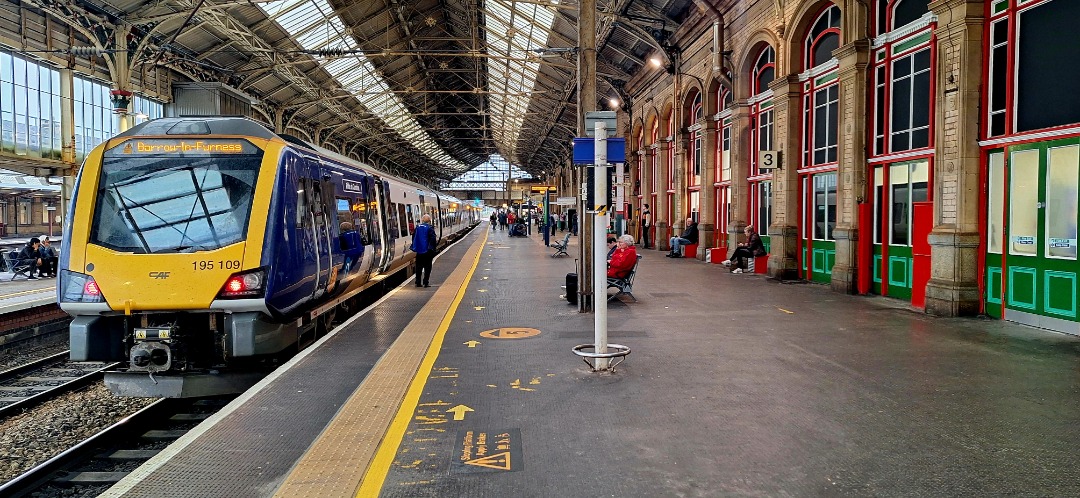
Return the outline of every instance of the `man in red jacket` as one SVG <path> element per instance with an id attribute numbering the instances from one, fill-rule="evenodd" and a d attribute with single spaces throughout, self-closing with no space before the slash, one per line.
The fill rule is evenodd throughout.
<path id="1" fill-rule="evenodd" d="M 609 262 L 607 276 L 615 278 L 624 278 L 629 275 L 637 261 L 637 255 L 633 236 L 628 234 L 624 234 L 617 239 L 617 246 Z"/>

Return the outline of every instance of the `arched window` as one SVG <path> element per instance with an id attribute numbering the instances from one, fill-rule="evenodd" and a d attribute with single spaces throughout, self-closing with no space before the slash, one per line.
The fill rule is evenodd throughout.
<path id="1" fill-rule="evenodd" d="M 918 20 L 929 11 L 929 0 L 875 0 L 873 10 L 875 31 L 874 35 L 878 36 L 908 25 Z"/>
<path id="2" fill-rule="evenodd" d="M 752 94 L 756 95 L 768 89 L 768 85 L 775 79 L 775 52 L 771 46 L 767 46 L 758 57 L 754 69 Z"/>
<path id="3" fill-rule="evenodd" d="M 833 58 L 832 52 L 838 48 L 840 43 L 840 9 L 835 6 L 831 6 L 821 13 L 808 34 L 805 43 L 805 57 L 804 62 L 806 70 L 815 67 L 827 62 Z"/>
<path id="4" fill-rule="evenodd" d="M 800 228 L 799 257 L 804 278 L 824 283 L 830 282 L 835 253 L 833 231 L 837 218 L 836 202 L 838 154 L 839 84 L 838 63 L 832 54 L 839 46 L 841 38 L 841 11 L 836 5 L 829 5 L 818 15 L 803 39 L 804 72 L 801 76 L 802 91 L 802 150 L 799 167 L 801 191 L 799 223 Z"/>
<path id="5" fill-rule="evenodd" d="M 774 101 L 769 85 L 775 79 L 775 51 L 773 47 L 766 45 L 756 59 L 751 77 L 753 94 L 748 101 L 750 108 L 750 148 L 749 167 L 747 174 L 749 193 L 748 213 L 744 219 L 749 224 L 756 226 L 761 234 L 766 235 L 772 220 L 772 171 L 759 168 L 758 157 L 760 151 L 774 150 Z M 761 240 L 768 247 L 770 238 L 764 235 Z"/>
<path id="6" fill-rule="evenodd" d="M 701 92 L 696 92 L 691 108 L 691 113 L 690 122 L 687 123 L 689 128 L 691 128 L 690 137 L 690 141 L 691 153 L 689 157 L 692 164 L 688 169 L 690 174 L 690 185 L 699 185 L 703 158 L 702 148 L 704 137 L 702 127 L 704 116 L 704 111 Z"/>

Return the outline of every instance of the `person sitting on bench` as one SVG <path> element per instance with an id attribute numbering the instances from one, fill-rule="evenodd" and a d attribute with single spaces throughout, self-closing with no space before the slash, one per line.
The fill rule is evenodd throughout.
<path id="1" fill-rule="evenodd" d="M 607 276 L 611 278 L 624 278 L 628 276 L 637 262 L 637 256 L 634 237 L 628 234 L 624 234 L 617 239 L 616 248 L 609 261 Z"/>
<path id="2" fill-rule="evenodd" d="M 607 238 L 608 251 L 606 260 L 610 261 L 614 253 L 618 249 L 617 240 L 613 234 L 609 234 Z"/>
<path id="3" fill-rule="evenodd" d="M 670 240 L 671 252 L 665 257 L 676 258 L 680 258 L 684 257 L 682 248 L 681 246 L 698 243 L 698 234 L 697 223 L 691 218 L 686 218 L 686 227 L 683 233 L 680 237 L 672 237 Z"/>
<path id="4" fill-rule="evenodd" d="M 16 258 L 21 264 L 29 264 L 30 268 L 26 275 L 29 280 L 36 280 L 35 272 L 39 272 L 42 265 L 42 260 L 39 256 L 40 239 L 36 238 L 31 238 L 26 245 L 21 249 Z"/>
<path id="5" fill-rule="evenodd" d="M 733 273 L 746 273 L 742 258 L 752 258 L 766 255 L 765 249 L 760 237 L 752 225 L 747 225 L 744 230 L 747 240 L 737 245 L 730 258 L 722 262 L 723 266 L 731 267 L 734 261 Z"/>

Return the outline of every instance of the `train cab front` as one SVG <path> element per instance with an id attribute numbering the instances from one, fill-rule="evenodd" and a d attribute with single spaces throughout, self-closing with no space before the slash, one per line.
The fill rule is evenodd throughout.
<path id="1" fill-rule="evenodd" d="M 268 275 L 265 266 L 260 266 L 265 221 L 253 222 L 252 212 L 267 212 L 270 179 L 260 181 L 264 152 L 251 141 L 243 138 L 204 138 L 185 136 L 116 138 L 89 156 L 78 179 L 71 217 L 66 229 L 58 286 L 58 300 L 62 309 L 75 317 L 70 328 L 72 360 L 118 361 L 123 367 L 106 377 L 106 385 L 120 395 L 179 397 L 210 395 L 236 391 L 235 378 L 218 387 L 211 386 L 234 358 L 253 355 L 260 321 L 266 322 L 265 293 Z"/>

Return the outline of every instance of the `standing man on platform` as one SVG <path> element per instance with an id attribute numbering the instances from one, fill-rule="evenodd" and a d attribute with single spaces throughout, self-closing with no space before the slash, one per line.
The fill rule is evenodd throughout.
<path id="1" fill-rule="evenodd" d="M 432 220 L 430 215 L 424 214 L 421 219 L 421 224 L 417 226 L 413 237 L 413 241 L 410 249 L 416 252 L 416 268 L 415 283 L 417 287 L 429 287 L 429 282 L 433 258 L 436 251 L 437 242 L 435 233 L 431 223 Z"/>
<path id="2" fill-rule="evenodd" d="M 649 231 L 651 227 L 651 222 L 652 218 L 649 204 L 644 204 L 644 208 L 641 212 L 640 224 L 641 228 L 641 234 L 640 238 L 645 249 L 650 249 L 650 244 Z"/>

